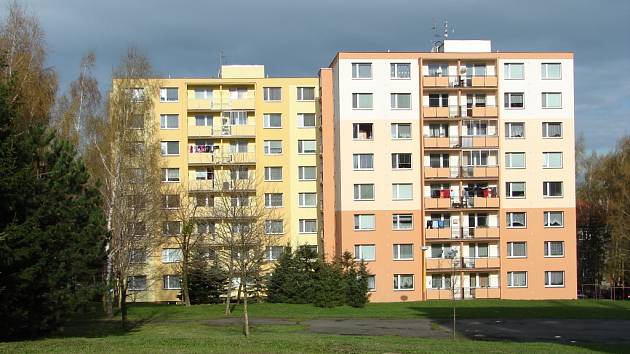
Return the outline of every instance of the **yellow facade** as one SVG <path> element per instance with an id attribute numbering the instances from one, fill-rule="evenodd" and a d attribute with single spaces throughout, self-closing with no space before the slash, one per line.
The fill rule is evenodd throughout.
<path id="1" fill-rule="evenodd" d="M 318 78 L 266 78 L 262 65 L 236 65 L 222 67 L 220 78 L 191 78 L 157 79 L 161 89 L 177 88 L 177 98 L 167 102 L 163 98 L 155 97 L 154 114 L 155 120 L 159 124 L 162 115 L 177 115 L 177 127 L 169 128 L 161 127 L 159 133 L 161 142 L 178 141 L 179 153 L 163 157 L 162 168 L 179 169 L 179 182 L 163 182 L 165 190 L 177 184 L 191 193 L 212 190 L 220 190 L 222 186 L 213 184 L 212 180 L 196 180 L 205 168 L 211 169 L 219 181 L 225 181 L 228 166 L 232 167 L 236 164 L 249 170 L 249 176 L 254 176 L 257 181 L 255 193 L 260 197 L 265 193 L 282 193 L 282 206 L 274 209 L 274 219 L 283 219 L 283 236 L 279 246 L 290 244 L 292 248 L 304 245 L 317 246 L 321 249 L 320 187 L 316 180 L 320 173 L 318 104 L 319 96 Z M 163 263 L 161 248 L 174 247 L 166 243 L 146 260 L 147 291 L 131 292 L 130 301 L 178 301 L 179 289 L 165 289 L 164 275 L 176 274 L 174 265 Z M 316 193 L 317 205 L 313 207 L 300 207 L 299 202 L 299 193 Z M 265 167 L 282 167 L 282 177 L 281 181 L 265 181 Z M 282 153 L 271 155 L 265 153 L 265 140 L 281 140 Z M 314 180 L 299 180 L 299 166 L 315 167 L 316 173 Z M 313 233 L 300 233 L 300 219 L 316 220 L 317 230 Z M 265 114 L 280 114 L 280 127 L 265 127 Z M 280 88 L 280 100 L 265 99 L 265 88 Z M 299 116 L 307 113 L 309 122 L 314 121 L 315 126 L 301 127 Z M 299 140 L 308 141 L 309 153 L 298 153 Z M 205 146 L 212 146 L 213 153 L 204 152 Z M 315 146 L 315 152 L 310 152 L 310 146 Z"/>

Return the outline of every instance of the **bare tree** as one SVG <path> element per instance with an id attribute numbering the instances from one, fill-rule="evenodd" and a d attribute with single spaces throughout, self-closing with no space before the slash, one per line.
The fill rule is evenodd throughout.
<path id="1" fill-rule="evenodd" d="M 130 48 L 115 71 L 112 89 L 108 98 L 106 119 L 89 122 L 90 130 L 90 154 L 93 167 L 103 182 L 102 193 L 104 197 L 107 220 L 107 227 L 110 232 L 110 239 L 106 246 L 107 256 L 107 267 L 105 271 L 106 284 L 110 290 L 105 295 L 105 308 L 109 316 L 113 314 L 113 301 L 116 294 L 121 313 L 121 318 L 124 326 L 126 319 L 126 302 L 128 287 L 128 280 L 135 275 L 139 266 L 137 261 L 138 255 L 150 254 L 156 244 L 161 224 L 159 220 L 162 203 L 160 192 L 160 147 L 156 123 L 152 118 L 153 100 L 157 95 L 158 83 L 150 79 L 151 71 L 148 59 L 135 48 Z"/>
<path id="2" fill-rule="evenodd" d="M 21 6 L 17 2 L 13 2 L 8 5 L 7 16 L 0 25 L 0 80 L 12 83 L 11 103 L 20 102 L 17 121 L 20 129 L 25 129 L 35 123 L 42 123 L 47 125 L 51 109 L 54 103 L 57 89 L 57 77 L 53 68 L 45 67 L 46 51 L 45 36 L 37 18 L 31 15 Z"/>

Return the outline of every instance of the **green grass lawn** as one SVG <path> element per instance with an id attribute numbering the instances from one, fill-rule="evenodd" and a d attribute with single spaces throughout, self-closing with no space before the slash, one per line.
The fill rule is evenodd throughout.
<path id="1" fill-rule="evenodd" d="M 123 330 L 117 321 L 97 319 L 82 319 L 69 323 L 61 332 L 44 339 L 28 341 L 0 343 L 0 352 L 13 353 L 43 352 L 48 353 L 126 352 L 143 353 L 188 353 L 192 352 L 241 353 L 382 353 L 386 352 L 409 353 L 485 352 L 490 353 L 549 353 L 630 352 L 630 345 L 594 344 L 519 343 L 498 341 L 444 340 L 389 336 L 348 336 L 313 334 L 308 332 L 300 325 L 261 325 L 253 327 L 251 338 L 243 338 L 240 326 L 209 326 L 198 320 L 224 317 L 222 305 L 201 305 L 189 307 L 170 305 L 132 305 L 130 309 L 131 329 Z M 630 319 L 630 303 L 603 301 L 476 301 L 456 302 L 460 318 L 500 317 L 505 318 L 577 318 Z M 265 304 L 255 304 L 251 306 L 251 317 L 269 317 L 295 319 L 305 319 L 329 317 L 418 318 L 442 318 L 451 316 L 450 302 L 428 302 L 371 304 L 363 309 L 343 307 L 331 309 L 322 309 L 309 305 Z M 234 316 L 241 315 L 240 307 L 236 307 Z"/>

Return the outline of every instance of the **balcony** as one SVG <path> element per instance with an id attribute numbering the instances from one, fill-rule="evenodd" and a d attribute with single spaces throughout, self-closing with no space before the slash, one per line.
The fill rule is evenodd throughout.
<path id="1" fill-rule="evenodd" d="M 252 95 L 246 95 L 246 96 L 238 98 L 221 97 L 206 99 L 199 99 L 189 98 L 187 102 L 189 111 L 197 111 L 202 112 L 232 110 L 255 110 L 255 97 Z"/>
<path id="2" fill-rule="evenodd" d="M 226 153 L 218 153 L 192 153 L 188 154 L 188 163 L 191 165 L 209 165 L 216 164 L 214 165 L 229 164 L 239 165 L 248 164 L 255 164 L 256 158 L 256 152 Z"/>
<path id="3" fill-rule="evenodd" d="M 471 270 L 496 268 L 500 267 L 500 257 L 487 257 L 473 258 L 457 257 L 453 259 L 437 258 L 428 258 L 426 261 L 426 266 L 427 270 Z"/>
<path id="4" fill-rule="evenodd" d="M 193 124 L 188 124 L 188 136 L 195 138 L 220 138 L 239 137 L 237 138 L 249 137 L 253 138 L 256 134 L 256 124 L 238 125 L 226 125 L 214 127 L 215 126 L 197 126 Z"/>
<path id="5" fill-rule="evenodd" d="M 232 192 L 236 191 L 240 192 L 247 191 L 255 191 L 255 180 L 252 178 L 248 179 L 241 179 L 225 181 L 207 180 L 195 180 L 189 181 L 189 191 L 196 192 Z"/>
<path id="6" fill-rule="evenodd" d="M 497 87 L 498 79 L 496 75 L 482 76 L 449 75 L 442 76 L 424 76 L 422 80 L 424 88 L 490 88 Z"/>
<path id="7" fill-rule="evenodd" d="M 452 229 L 449 227 L 445 228 L 429 228 L 425 229 L 425 239 L 452 239 L 453 237 Z"/>
<path id="8" fill-rule="evenodd" d="M 499 144 L 499 137 L 496 135 L 477 135 L 473 136 L 461 136 L 461 142 L 460 146 L 464 148 L 498 148 Z"/>
<path id="9" fill-rule="evenodd" d="M 459 177 L 459 167 L 436 167 L 424 166 L 424 178 L 455 178 Z"/>
<path id="10" fill-rule="evenodd" d="M 448 289 L 438 289 L 430 288 L 426 290 L 427 294 L 427 300 L 452 300 L 453 298 L 453 294 L 452 290 Z"/>
<path id="11" fill-rule="evenodd" d="M 443 107 L 423 106 L 422 113 L 424 118 L 434 118 L 438 119 L 457 118 L 483 118 L 498 117 L 498 107 L 489 105 L 479 106 L 473 106 L 469 107 L 465 105 L 451 105 Z"/>
<path id="12" fill-rule="evenodd" d="M 440 209 L 444 208 L 447 209 L 451 207 L 451 199 L 449 198 L 424 198 L 424 208 L 431 209 Z"/>
<path id="13" fill-rule="evenodd" d="M 496 106 L 486 106 L 484 107 L 467 107 L 466 110 L 464 117 L 472 117 L 476 118 L 481 117 L 497 117 L 498 115 L 498 107 Z"/>
<path id="14" fill-rule="evenodd" d="M 462 234 L 464 239 L 471 239 L 494 238 L 499 238 L 499 227 L 493 226 L 495 227 L 464 227 L 462 230 Z"/>
<path id="15" fill-rule="evenodd" d="M 478 287 L 474 288 L 464 288 L 464 298 L 483 299 L 496 299 L 500 298 L 500 288 L 496 287 Z"/>
<path id="16" fill-rule="evenodd" d="M 499 172 L 499 166 L 464 166 L 461 173 L 462 177 L 467 178 L 498 178 Z"/>
<path id="17" fill-rule="evenodd" d="M 424 136 L 423 142 L 424 144 L 424 148 L 456 148 L 460 146 L 460 138 L 456 136 L 454 137 L 440 137 Z"/>
<path id="18" fill-rule="evenodd" d="M 458 197 L 436 198 L 424 198 L 424 208 L 429 209 L 455 209 L 478 208 L 499 208 L 499 198 L 495 196 L 496 197 Z"/>
<path id="19" fill-rule="evenodd" d="M 482 227 L 455 227 L 448 226 L 440 228 L 441 227 L 429 227 L 433 225 L 428 225 L 424 232 L 426 240 L 465 240 L 484 239 L 499 238 L 499 227 L 495 226 L 489 227 L 486 226 Z"/>

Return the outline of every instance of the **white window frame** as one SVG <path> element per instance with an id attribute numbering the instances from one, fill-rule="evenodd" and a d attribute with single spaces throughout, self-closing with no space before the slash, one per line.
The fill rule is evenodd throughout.
<path id="1" fill-rule="evenodd" d="M 300 139 L 299 141 L 298 139 L 298 154 L 307 155 L 312 155 L 317 153 L 317 140 L 304 139 Z M 305 148 L 307 144 L 313 144 L 312 149 L 306 150 L 305 149 Z"/>
<path id="2" fill-rule="evenodd" d="M 391 123 L 391 138 L 394 140 L 411 140 L 413 136 L 412 124 L 410 123 Z M 401 137 L 399 133 L 399 130 L 400 126 L 409 126 L 409 130 L 410 132 L 409 137 Z"/>
<path id="3" fill-rule="evenodd" d="M 364 93 L 352 93 L 352 109 L 355 110 L 372 110 L 374 105 L 373 93 L 368 93 L 362 92 Z M 365 95 L 370 97 L 371 99 L 371 105 L 368 107 L 361 107 L 360 102 L 360 96 Z"/>
<path id="4" fill-rule="evenodd" d="M 178 102 L 179 98 L 179 91 L 177 87 L 161 87 L 160 90 L 160 102 L 163 103 L 173 103 Z M 170 90 L 175 90 L 176 94 L 177 97 L 173 100 L 169 100 L 168 97 L 168 91 Z"/>
<path id="5" fill-rule="evenodd" d="M 391 93 L 390 96 L 390 108 L 393 110 L 411 110 L 412 108 L 412 97 L 411 93 Z M 399 97 L 404 95 L 409 97 L 409 107 L 400 107 L 399 101 Z"/>
<path id="6" fill-rule="evenodd" d="M 564 226 L 564 212 L 562 211 L 544 211 L 543 218 L 544 216 L 543 222 L 543 226 L 546 228 L 563 228 Z M 561 217 L 561 225 L 551 225 L 551 213 L 560 213 Z"/>
<path id="7" fill-rule="evenodd" d="M 351 64 L 352 78 L 354 80 L 371 80 L 373 76 L 372 63 L 360 62 L 355 62 Z M 360 74 L 360 70 L 358 69 L 362 66 L 368 66 L 369 68 L 369 77 L 361 77 Z"/>
<path id="8" fill-rule="evenodd" d="M 352 134 L 353 140 L 358 141 L 370 141 L 374 140 L 374 127 L 373 123 L 353 123 L 352 126 Z M 371 136 L 366 138 L 361 138 L 360 135 L 361 130 L 360 129 L 362 125 L 370 126 Z"/>
<path id="9" fill-rule="evenodd" d="M 299 219 L 299 233 L 302 234 L 316 234 L 317 232 L 317 219 Z M 312 222 L 313 222 L 315 226 L 315 230 L 313 231 L 306 231 L 306 225 L 311 223 Z"/>
<path id="10" fill-rule="evenodd" d="M 375 230 L 375 227 L 376 219 L 374 214 L 354 214 L 354 231 L 370 231 Z M 369 227 L 363 226 L 363 224 L 367 222 L 369 226 L 370 223 L 366 220 L 363 219 L 371 219 L 371 225 L 373 226 Z"/>
<path id="11" fill-rule="evenodd" d="M 397 201 L 413 200 L 413 183 L 392 183 L 392 200 Z M 404 198 L 400 197 L 400 191 L 402 186 L 411 188 L 410 189 L 410 197 L 406 198 Z"/>
<path id="12" fill-rule="evenodd" d="M 162 141 L 160 142 L 161 148 L 161 152 L 162 156 L 179 156 L 181 151 L 179 144 L 181 142 L 177 141 Z M 168 149 L 169 145 L 169 143 L 176 143 L 177 145 L 177 153 L 169 153 Z"/>
<path id="13" fill-rule="evenodd" d="M 527 228 L 527 213 L 525 212 L 507 212 L 506 215 L 506 228 L 510 228 L 521 229 Z M 524 216 L 524 225 L 522 226 L 514 226 L 513 224 L 514 220 L 513 216 L 515 215 L 513 214 L 523 214 Z"/>
<path id="14" fill-rule="evenodd" d="M 284 252 L 284 246 L 267 246 L 266 250 L 265 251 L 265 260 L 268 261 L 275 261 L 279 259 L 279 257 L 281 257 Z M 274 251 L 278 251 L 276 250 L 280 249 L 280 253 L 278 256 L 274 257 Z"/>
<path id="15" fill-rule="evenodd" d="M 565 242 L 563 241 L 544 241 L 544 257 L 547 258 L 561 258 L 565 257 Z M 562 246 L 562 253 L 558 255 L 552 255 L 551 252 L 551 244 L 553 243 L 560 243 Z"/>
<path id="16" fill-rule="evenodd" d="M 267 182 L 278 182 L 283 180 L 283 167 L 281 166 L 265 166 L 264 169 L 264 181 Z M 270 171 L 277 171 L 278 168 L 280 172 L 280 178 L 278 179 L 272 179 L 273 175 Z"/>
<path id="17" fill-rule="evenodd" d="M 525 101 L 524 96 L 525 96 L 524 92 L 505 92 L 504 95 L 504 109 L 509 110 L 521 110 L 525 108 Z M 514 95 L 521 95 L 522 97 L 522 107 L 512 107 L 512 96 Z"/>
<path id="18" fill-rule="evenodd" d="M 543 184 L 543 197 L 546 198 L 563 198 L 564 196 L 564 183 L 561 181 L 544 181 Z M 560 195 L 549 195 L 551 182 L 552 183 L 559 183 L 561 191 Z"/>
<path id="19" fill-rule="evenodd" d="M 317 180 L 317 170 L 316 166 L 298 166 L 298 180 L 301 181 L 313 181 Z M 310 170 L 311 168 L 314 172 L 314 177 L 312 178 L 305 178 L 305 171 Z"/>
<path id="20" fill-rule="evenodd" d="M 524 63 L 504 63 L 504 79 L 507 80 L 524 80 L 525 74 L 525 72 Z M 511 70 L 512 66 L 519 66 L 523 69 L 521 71 L 523 76 L 519 77 L 512 77 L 512 73 Z"/>
<path id="21" fill-rule="evenodd" d="M 278 102 L 282 101 L 282 88 L 280 87 L 263 87 L 263 98 L 265 102 Z M 276 89 L 278 90 L 280 94 L 278 99 L 271 99 L 271 92 L 275 91 Z"/>
<path id="22" fill-rule="evenodd" d="M 562 109 L 563 107 L 562 92 L 543 92 L 541 96 L 542 100 L 542 109 Z M 560 99 L 560 105 L 558 106 L 548 106 L 548 102 L 550 94 L 551 95 L 558 95 Z"/>
<path id="23" fill-rule="evenodd" d="M 562 78 L 562 64 L 560 63 L 541 63 L 541 79 L 544 80 L 561 80 Z M 548 71 L 549 73 L 548 66 L 551 65 L 558 65 L 560 69 L 559 72 L 559 77 L 550 77 Z"/>
<path id="24" fill-rule="evenodd" d="M 413 167 L 413 157 L 412 153 L 393 153 L 391 154 L 392 160 L 392 169 L 395 170 L 411 170 Z M 409 167 L 400 167 L 401 161 L 400 163 L 400 159 L 401 155 L 409 155 Z"/>
<path id="25" fill-rule="evenodd" d="M 276 234 L 274 235 L 280 234 L 284 234 L 284 221 L 281 219 L 268 219 L 270 220 L 265 220 L 265 234 Z M 280 231 L 278 232 L 274 232 L 273 224 L 274 225 L 279 225 L 277 224 L 281 225 Z"/>
<path id="26" fill-rule="evenodd" d="M 409 213 L 395 213 L 397 214 L 392 214 L 392 230 L 397 231 L 406 231 L 413 230 L 414 228 L 414 221 L 413 214 Z M 409 228 L 406 228 L 400 226 L 405 224 L 400 222 L 402 217 L 410 217 L 411 221 L 411 224 Z"/>
<path id="27" fill-rule="evenodd" d="M 506 139 L 526 139 L 525 122 L 506 122 L 505 125 L 505 133 Z M 513 136 L 509 133 L 511 133 L 511 130 L 513 123 L 514 125 L 519 124 L 523 126 L 523 136 L 517 137 L 519 136 Z"/>
<path id="28" fill-rule="evenodd" d="M 301 208 L 313 208 L 317 207 L 317 193 L 315 192 L 302 192 L 298 193 L 298 206 Z M 307 200 L 307 196 L 314 196 L 314 204 L 306 204 Z"/>
<path id="29" fill-rule="evenodd" d="M 562 169 L 563 167 L 563 153 L 561 152 L 543 152 L 543 168 L 548 169 Z M 560 158 L 560 165 L 558 166 L 551 166 L 550 163 L 550 156 L 553 154 L 559 154 Z"/>
<path id="30" fill-rule="evenodd" d="M 127 282 L 128 286 L 127 290 L 130 291 L 145 291 L 147 288 L 147 281 L 148 277 L 145 275 L 133 275 L 127 277 Z M 136 287 L 137 283 L 136 279 L 143 279 L 144 286 L 142 287 Z"/>
<path id="31" fill-rule="evenodd" d="M 527 246 L 527 242 L 525 241 L 509 241 L 511 242 L 507 242 L 507 258 L 516 258 L 514 259 L 523 258 L 527 258 L 528 253 Z M 518 256 L 514 255 L 514 244 L 523 244 L 525 253 L 523 256 Z"/>
<path id="32" fill-rule="evenodd" d="M 545 288 L 564 288 L 566 282 L 565 271 L 546 271 L 544 272 L 545 280 Z M 562 284 L 556 284 L 552 285 L 551 282 L 551 273 L 561 273 L 562 275 Z"/>
<path id="33" fill-rule="evenodd" d="M 193 124 L 197 127 L 213 127 L 213 124 L 214 120 L 212 115 L 206 114 L 198 114 L 193 117 L 195 123 Z M 203 119 L 204 124 L 202 125 L 198 125 L 197 123 L 197 119 Z"/>
<path id="34" fill-rule="evenodd" d="M 542 125 L 542 138 L 545 139 L 562 139 L 563 137 L 563 126 L 562 122 L 543 122 Z M 549 124 L 559 124 L 560 126 L 560 136 L 556 137 L 552 136 L 549 136 Z"/>
<path id="35" fill-rule="evenodd" d="M 263 116 L 263 128 L 266 129 L 281 129 L 282 127 L 282 114 L 280 113 L 264 113 Z M 275 126 L 271 125 L 272 121 L 271 117 L 272 118 L 279 118 L 280 125 L 279 126 Z"/>
<path id="36" fill-rule="evenodd" d="M 167 183 L 173 183 L 180 182 L 180 179 L 179 168 L 163 168 L 161 169 L 162 173 L 162 182 Z M 172 171 L 176 171 L 177 173 L 177 177 L 172 177 L 168 174 Z"/>
<path id="37" fill-rule="evenodd" d="M 298 113 L 298 128 L 305 128 L 303 129 L 312 128 L 316 128 L 317 126 L 317 115 L 314 113 Z M 313 124 L 312 126 L 304 124 L 304 117 L 307 115 L 312 115 L 313 117 Z"/>
<path id="38" fill-rule="evenodd" d="M 284 205 L 283 200 L 284 202 L 283 193 L 264 193 L 265 204 L 265 208 L 271 208 L 269 209 L 278 208 L 282 208 Z M 278 195 L 279 197 L 280 195 L 280 204 L 278 205 L 274 205 L 274 204 L 277 200 Z"/>
<path id="39" fill-rule="evenodd" d="M 390 77 L 391 79 L 400 80 L 411 80 L 411 63 L 390 63 Z M 409 76 L 400 76 L 400 74 L 398 70 L 400 65 L 401 66 L 407 66 L 408 70 Z"/>
<path id="40" fill-rule="evenodd" d="M 353 185 L 353 200 L 356 201 L 374 201 L 375 199 L 375 188 L 373 183 L 359 183 Z M 360 197 L 362 193 L 361 193 L 363 188 L 369 188 L 367 187 L 371 187 L 372 191 L 372 198 L 361 199 Z M 358 187 L 358 194 L 356 192 Z"/>
<path id="41" fill-rule="evenodd" d="M 415 290 L 415 278 L 414 274 L 394 274 L 394 281 L 393 285 L 399 284 L 398 285 L 398 287 L 394 286 L 393 287 L 394 292 L 395 291 L 411 291 Z M 404 277 L 411 277 L 412 283 L 412 287 L 410 288 L 402 288 L 400 287 L 401 283 L 401 278 Z"/>
<path id="42" fill-rule="evenodd" d="M 315 91 L 315 87 L 305 87 L 299 86 L 301 87 L 297 87 L 297 101 L 305 102 L 314 101 L 316 95 Z M 313 94 L 313 98 L 304 98 L 305 94 L 306 91 L 307 93 L 307 90 L 312 90 Z"/>
<path id="43" fill-rule="evenodd" d="M 510 288 L 527 288 L 528 286 L 528 272 L 526 271 L 510 271 L 512 272 L 507 272 L 507 277 L 506 275 L 507 281 L 507 287 Z M 525 275 L 525 284 L 523 285 L 514 285 L 513 274 L 514 273 L 524 273 Z"/>
<path id="44" fill-rule="evenodd" d="M 353 170 L 356 171 L 373 171 L 374 169 L 374 154 L 370 153 L 356 153 L 358 154 L 353 154 Z M 362 162 L 361 156 L 370 156 L 371 158 L 371 163 L 372 167 L 362 167 L 361 161 Z"/>
<path id="45" fill-rule="evenodd" d="M 160 114 L 160 129 L 163 130 L 174 130 L 179 129 L 179 115 L 177 114 Z M 169 127 L 169 118 L 173 118 L 174 116 L 176 125 L 173 127 Z"/>
<path id="46" fill-rule="evenodd" d="M 282 142 L 282 140 L 264 140 L 264 154 L 267 155 L 282 155 L 283 151 Z M 272 143 L 279 143 L 279 147 L 280 151 L 278 152 L 272 152 Z"/>
<path id="47" fill-rule="evenodd" d="M 412 243 L 405 243 L 403 244 L 393 244 L 393 260 L 401 261 L 405 261 L 414 260 L 414 256 L 413 245 Z M 410 246 L 411 248 L 411 257 L 407 258 L 402 258 L 401 255 L 401 246 Z"/>
<path id="48" fill-rule="evenodd" d="M 163 289 L 166 290 L 180 290 L 181 288 L 181 278 L 177 275 L 164 275 L 163 278 Z M 178 279 L 180 286 L 178 287 L 171 286 L 171 278 Z M 168 278 L 168 282 L 167 280 Z"/>
<path id="49" fill-rule="evenodd" d="M 527 195 L 526 190 L 527 192 L 527 183 L 523 181 L 515 181 L 511 182 L 506 182 L 506 198 L 509 199 L 525 199 Z M 513 185 L 515 184 L 522 184 L 523 186 L 523 196 L 514 196 L 513 194 L 514 190 Z"/>
<path id="50" fill-rule="evenodd" d="M 524 152 L 506 152 L 505 155 L 505 168 L 508 169 L 525 169 L 526 167 L 526 153 Z M 516 155 L 522 155 L 523 157 L 522 162 L 523 160 L 523 165 L 521 166 L 513 166 L 513 156 Z"/>
<path id="51" fill-rule="evenodd" d="M 213 89 L 208 87 L 204 88 L 197 87 L 199 88 L 194 88 L 193 91 L 194 99 L 203 100 L 211 100 L 213 97 Z M 198 97 L 198 93 L 201 94 L 200 97 Z"/>
<path id="52" fill-rule="evenodd" d="M 376 259 L 376 248 L 375 244 L 355 244 L 354 247 L 354 259 L 356 260 L 371 261 L 375 261 Z M 373 250 L 373 253 L 374 257 L 372 258 L 364 258 L 364 248 L 370 248 L 370 246 Z"/>
<path id="53" fill-rule="evenodd" d="M 376 290 L 376 282 L 375 275 L 370 274 L 368 275 L 367 276 L 368 292 L 375 292 Z M 373 287 L 370 287 L 370 280 L 368 279 L 372 279 Z"/>
<path id="54" fill-rule="evenodd" d="M 166 264 L 173 263 L 177 263 L 182 261 L 182 257 L 183 257 L 181 248 L 163 248 L 162 251 L 162 263 Z"/>

